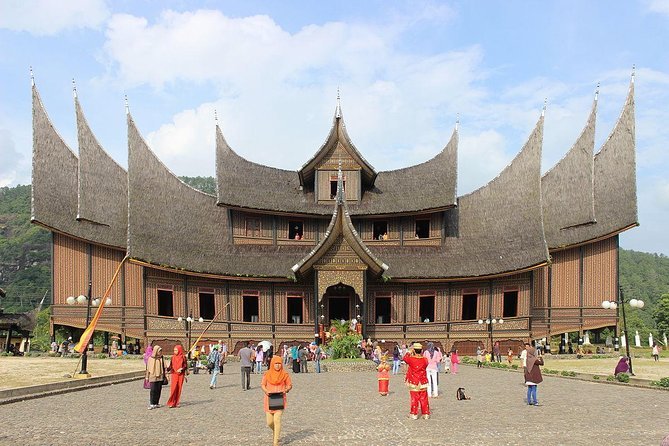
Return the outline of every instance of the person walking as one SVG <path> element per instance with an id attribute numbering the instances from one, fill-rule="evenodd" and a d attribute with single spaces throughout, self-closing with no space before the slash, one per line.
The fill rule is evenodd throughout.
<path id="1" fill-rule="evenodd" d="M 290 349 L 290 356 L 292 360 L 292 369 L 293 373 L 299 373 L 300 371 L 299 356 L 299 346 L 297 345 L 293 345 Z"/>
<path id="2" fill-rule="evenodd" d="M 146 348 L 143 357 L 145 365 L 148 364 L 148 361 L 151 356 L 152 356 L 153 350 L 153 340 Z"/>
<path id="3" fill-rule="evenodd" d="M 460 362 L 460 361 L 457 349 L 453 348 L 451 352 L 451 366 L 452 374 L 457 374 L 458 370 L 458 366 Z"/>
<path id="4" fill-rule="evenodd" d="M 422 355 L 422 345 L 419 343 L 413 343 L 410 353 L 407 353 L 403 359 L 407 366 L 407 370 L 405 378 L 405 384 L 409 387 L 410 397 L 410 418 L 414 419 L 418 419 L 418 412 L 419 406 L 424 419 L 429 419 L 430 415 L 430 411 L 427 392 L 428 382 L 426 370 L 428 363 L 427 359 Z"/>
<path id="5" fill-rule="evenodd" d="M 655 362 L 659 361 L 659 347 L 657 343 L 654 343 L 653 347 L 652 348 L 652 355 L 654 359 Z"/>
<path id="6" fill-rule="evenodd" d="M 476 350 L 477 364 L 477 368 L 482 368 L 483 366 L 483 358 L 484 352 L 483 347 L 479 345 Z"/>
<path id="7" fill-rule="evenodd" d="M 271 359 L 269 368 L 262 378 L 261 387 L 264 393 L 264 408 L 266 415 L 267 426 L 273 431 L 273 445 L 277 446 L 279 442 L 281 427 L 281 419 L 287 403 L 286 395 L 292 388 L 292 383 L 289 374 L 284 370 L 281 357 L 276 356 Z M 270 394 L 278 394 L 283 394 L 283 404 L 280 409 L 270 409 Z"/>
<path id="8" fill-rule="evenodd" d="M 302 346 L 299 350 L 299 354 L 300 372 L 303 373 L 308 373 L 308 351 L 306 346 Z"/>
<path id="9" fill-rule="evenodd" d="M 253 351 L 250 347 L 250 341 L 246 346 L 239 351 L 238 355 L 240 359 L 242 386 L 242 390 L 246 390 L 250 389 L 250 377 L 251 369 L 253 365 L 252 359 Z"/>
<path id="10" fill-rule="evenodd" d="M 507 353 L 507 361 L 509 365 L 512 365 L 514 357 L 514 353 L 512 348 L 510 346 Z"/>
<path id="11" fill-rule="evenodd" d="M 317 345 L 315 350 L 314 353 L 314 364 L 316 373 L 321 373 L 321 368 L 320 363 L 322 355 L 322 350 L 320 346 L 321 345 Z"/>
<path id="12" fill-rule="evenodd" d="M 493 361 L 500 363 L 502 362 L 501 355 L 501 350 L 500 343 L 501 342 L 497 341 L 494 343 L 492 355 L 493 353 Z"/>
<path id="13" fill-rule="evenodd" d="M 536 355 L 536 351 L 534 347 L 528 346 L 526 349 L 526 366 L 524 370 L 525 382 L 527 389 L 527 404 L 537 406 L 539 405 L 537 398 L 537 387 L 543 380 L 539 366 L 543 364 L 543 359 L 539 356 Z"/>
<path id="14" fill-rule="evenodd" d="M 162 353 L 162 349 L 160 346 L 156 346 L 151 349 L 152 351 L 151 355 L 147 360 L 145 378 L 150 384 L 150 403 L 148 409 L 151 410 L 160 407 L 159 403 L 162 390 L 163 382 L 166 376 L 166 370 Z"/>
<path id="15" fill-rule="evenodd" d="M 209 363 L 213 365 L 213 368 L 211 369 L 212 377 L 210 381 L 210 386 L 209 384 L 210 389 L 215 389 L 217 382 L 217 377 L 221 370 L 222 357 L 219 351 L 219 345 L 214 345 L 208 357 Z"/>
<path id="16" fill-rule="evenodd" d="M 400 348 L 398 344 L 397 343 L 394 347 L 393 352 L 393 365 L 392 372 L 393 376 L 398 374 L 401 360 L 401 352 Z"/>
<path id="17" fill-rule="evenodd" d="M 262 345 L 258 345 L 256 349 L 255 356 L 255 372 L 259 374 L 263 373 L 262 372 L 262 367 L 264 359 L 264 354 L 263 347 Z"/>
<path id="18" fill-rule="evenodd" d="M 188 367 L 186 358 L 184 354 L 184 348 L 180 345 L 176 345 L 173 351 L 174 355 L 172 356 L 169 369 L 171 374 L 170 385 L 170 395 L 167 404 L 168 407 L 173 408 L 179 407 L 181 394 L 184 382 L 187 381 Z"/>
<path id="19" fill-rule="evenodd" d="M 438 365 L 442 359 L 442 355 L 434 346 L 433 342 L 428 342 L 428 347 L 423 356 L 427 359 L 428 363 L 426 370 L 429 385 L 427 389 L 428 395 L 430 397 L 438 398 Z"/>

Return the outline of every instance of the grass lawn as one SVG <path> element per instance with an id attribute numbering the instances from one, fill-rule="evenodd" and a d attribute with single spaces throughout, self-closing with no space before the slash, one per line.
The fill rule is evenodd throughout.
<path id="1" fill-rule="evenodd" d="M 66 381 L 73 379 L 65 377 L 66 374 L 72 374 L 78 369 L 79 359 L 54 357 L 24 357 L 2 356 L 0 360 L 0 390 L 26 386 Z M 143 370 L 145 366 L 141 357 L 127 359 L 106 359 L 88 358 L 88 372 L 94 377 Z"/>
<path id="2" fill-rule="evenodd" d="M 613 375 L 616 366 L 618 362 L 618 357 L 612 358 L 601 358 L 593 359 L 586 356 L 580 359 L 558 359 L 545 354 L 544 359 L 546 368 L 563 371 L 564 370 L 602 375 L 603 376 Z M 664 356 L 657 362 L 650 358 L 633 358 L 633 370 L 637 378 L 657 380 L 664 377 L 669 377 L 669 358 L 664 351 Z"/>

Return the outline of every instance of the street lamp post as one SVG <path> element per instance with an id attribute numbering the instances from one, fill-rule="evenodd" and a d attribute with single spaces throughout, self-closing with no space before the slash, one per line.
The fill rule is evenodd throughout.
<path id="1" fill-rule="evenodd" d="M 622 287 L 620 285 L 617 301 L 610 301 L 606 300 L 602 302 L 602 307 L 605 309 L 616 309 L 619 305 L 622 310 L 623 326 L 623 331 L 625 338 L 626 353 L 629 360 L 630 375 L 634 376 L 633 370 L 632 359 L 630 352 L 630 346 L 629 348 L 630 341 L 627 328 L 626 320 L 625 303 L 629 303 L 630 307 L 642 309 L 645 304 L 643 300 L 631 299 L 627 302 L 625 300 L 624 293 Z"/>
<path id="2" fill-rule="evenodd" d="M 490 351 L 492 355 L 493 348 L 493 326 L 498 323 L 503 324 L 504 320 L 501 318 L 498 320 L 493 318 L 490 312 L 488 318 L 485 320 L 479 319 L 478 322 L 479 325 L 483 325 L 485 323 L 487 327 L 489 337 L 490 347 Z"/>
<path id="3" fill-rule="evenodd" d="M 85 327 L 87 328 L 90 322 L 91 306 L 99 306 L 101 299 L 99 298 L 91 299 L 92 289 L 92 282 L 89 280 L 87 295 L 79 295 L 77 298 L 70 296 L 65 300 L 68 305 L 82 304 L 80 305 L 86 304 L 86 322 Z M 87 343 L 82 354 L 81 368 L 79 375 L 91 376 L 87 371 L 87 362 L 89 343 Z M 111 304 L 111 298 L 108 298 L 106 302 L 107 305 Z M 90 344 L 93 342 L 93 337 L 91 336 Z"/>
<path id="4" fill-rule="evenodd" d="M 185 319 L 180 316 L 176 319 L 180 322 L 185 320 L 186 324 L 186 331 L 188 343 L 188 356 L 187 356 L 190 361 L 191 357 L 191 352 L 192 344 L 191 346 L 192 332 L 192 324 L 195 320 L 191 310 L 188 315 Z M 199 322 L 203 322 L 204 320 L 201 316 L 198 320 Z"/>

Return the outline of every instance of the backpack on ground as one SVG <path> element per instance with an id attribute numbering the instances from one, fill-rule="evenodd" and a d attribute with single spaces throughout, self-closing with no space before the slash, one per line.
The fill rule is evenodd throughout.
<path id="1" fill-rule="evenodd" d="M 465 400 L 470 400 L 471 398 L 467 396 L 466 395 L 464 391 L 465 389 L 461 387 L 457 389 L 456 394 L 456 398 L 458 401 Z"/>

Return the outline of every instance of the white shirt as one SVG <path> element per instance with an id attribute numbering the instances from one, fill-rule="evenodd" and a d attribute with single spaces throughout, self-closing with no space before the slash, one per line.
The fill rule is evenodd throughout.
<path id="1" fill-rule="evenodd" d="M 520 357 L 522 364 L 523 367 L 526 367 L 527 354 L 527 350 L 523 350 L 521 353 Z"/>

